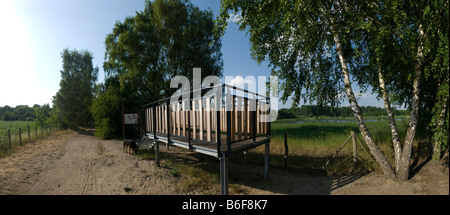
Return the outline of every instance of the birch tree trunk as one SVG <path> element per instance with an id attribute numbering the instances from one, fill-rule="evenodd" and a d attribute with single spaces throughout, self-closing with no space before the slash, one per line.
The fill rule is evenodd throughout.
<path id="1" fill-rule="evenodd" d="M 395 172 L 398 172 L 402 152 L 401 145 L 398 135 L 398 132 L 393 112 L 387 94 L 385 86 L 384 78 L 381 70 L 381 66 L 379 62 L 378 63 L 378 73 L 379 83 L 385 107 L 388 116 L 391 129 L 391 133 L 393 142 L 395 158 Z"/>
<path id="2" fill-rule="evenodd" d="M 410 157 L 412 149 L 413 141 L 416 131 L 418 118 L 419 102 L 419 96 L 420 88 L 419 88 L 423 58 L 423 46 L 424 32 L 421 23 L 418 28 L 419 38 L 419 42 L 417 48 L 417 53 L 415 66 L 414 71 L 415 69 L 415 78 L 413 84 L 413 95 L 411 107 L 411 110 L 409 126 L 406 134 L 404 146 L 400 162 L 399 169 L 397 173 L 397 179 L 400 181 L 407 181 L 409 176 L 410 164 Z"/>
<path id="3" fill-rule="evenodd" d="M 386 177 L 389 179 L 395 180 L 395 174 L 394 170 L 392 166 L 386 158 L 382 151 L 377 147 L 372 138 L 369 131 L 366 126 L 361 114 L 361 112 L 352 88 L 349 75 L 349 70 L 342 49 L 342 45 L 340 41 L 340 38 L 336 31 L 332 21 L 330 18 L 330 22 L 336 46 L 336 50 L 339 57 L 340 63 L 344 78 L 344 84 L 346 92 L 347 97 L 353 114 L 357 122 L 360 132 L 366 143 L 369 149 L 382 169 Z"/>

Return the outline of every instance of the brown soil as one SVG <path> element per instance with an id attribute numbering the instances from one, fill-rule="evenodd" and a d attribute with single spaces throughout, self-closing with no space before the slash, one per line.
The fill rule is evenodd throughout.
<path id="1" fill-rule="evenodd" d="M 50 195 L 54 194 L 73 195 L 148 195 L 161 195 L 182 194 L 178 188 L 180 181 L 170 173 L 171 169 L 155 167 L 154 161 L 123 153 L 121 141 L 117 140 L 102 140 L 88 134 L 71 131 L 62 131 L 50 137 L 25 146 L 19 151 L 9 156 L 0 159 L 0 194 L 13 194 Z M 444 174 L 440 165 L 435 162 L 427 162 L 408 182 L 398 183 L 387 180 L 380 172 L 373 172 L 366 174 L 343 176 L 315 176 L 299 174 L 271 168 L 269 180 L 262 180 L 263 166 L 258 165 L 235 163 L 230 161 L 230 176 L 232 183 L 230 190 L 231 194 L 335 194 L 339 195 L 368 194 L 380 194 L 393 195 L 397 194 L 418 195 L 436 194 L 449 195 L 449 174 L 447 169 Z"/>

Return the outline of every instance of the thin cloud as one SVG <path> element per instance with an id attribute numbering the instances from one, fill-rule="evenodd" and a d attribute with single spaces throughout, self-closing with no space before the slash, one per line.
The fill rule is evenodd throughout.
<path id="1" fill-rule="evenodd" d="M 233 22 L 237 24 L 238 23 L 239 23 L 242 18 L 240 11 L 238 14 L 234 13 L 230 13 L 229 15 L 229 19 L 228 17 L 227 22 Z"/>
<path id="2" fill-rule="evenodd" d="M 244 86 L 246 84 L 250 85 L 251 84 L 255 84 L 254 81 L 255 80 L 247 79 L 247 78 L 245 79 L 241 76 L 237 76 L 233 78 L 229 83 L 229 85 L 242 86 Z"/>

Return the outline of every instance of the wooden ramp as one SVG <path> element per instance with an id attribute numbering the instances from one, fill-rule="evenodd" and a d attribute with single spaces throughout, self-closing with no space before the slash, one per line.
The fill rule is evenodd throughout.
<path id="1" fill-rule="evenodd" d="M 155 147 L 156 162 L 159 166 L 159 143 L 164 143 L 168 146 L 175 146 L 185 148 L 203 154 L 218 158 L 221 162 L 221 194 L 228 194 L 228 169 L 227 160 L 233 154 L 248 150 L 262 145 L 266 146 L 265 172 L 264 176 L 268 179 L 268 168 L 270 133 L 269 115 L 270 111 L 270 101 L 267 97 L 228 85 L 223 84 L 200 90 L 201 91 L 210 91 L 201 98 L 191 98 L 195 91 L 188 92 L 187 98 L 180 96 L 179 99 L 168 98 L 142 106 L 139 116 L 139 126 L 143 130 L 138 140 L 139 145 L 151 141 Z"/>

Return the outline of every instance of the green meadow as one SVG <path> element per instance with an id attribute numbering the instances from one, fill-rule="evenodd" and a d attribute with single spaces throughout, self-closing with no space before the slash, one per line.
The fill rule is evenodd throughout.
<path id="1" fill-rule="evenodd" d="M 365 173 L 379 169 L 378 165 L 374 162 L 360 144 L 357 145 L 357 167 L 353 170 L 352 149 L 352 141 L 350 140 L 334 159 L 324 168 L 325 164 L 350 136 L 352 130 L 361 138 L 356 122 L 352 117 L 342 118 L 338 117 L 324 118 L 306 118 L 280 119 L 271 124 L 270 158 L 269 163 L 270 169 L 284 169 L 284 132 L 287 132 L 288 150 L 287 166 L 285 170 L 295 174 L 326 175 L 345 175 L 351 173 Z M 210 187 L 217 187 L 219 183 L 219 175 L 217 171 L 218 166 L 214 159 L 203 156 L 204 162 L 196 162 L 195 154 L 184 151 L 187 155 L 183 153 L 174 153 L 173 149 L 168 154 L 164 147 L 160 147 L 161 153 L 162 166 L 169 169 L 174 177 L 180 179 L 180 192 L 200 191 Z M 366 124 L 378 146 L 392 162 L 394 157 L 388 117 L 378 117 L 365 117 Z M 244 163 L 260 166 L 264 165 L 264 145 L 247 151 L 245 159 L 243 154 L 235 154 L 230 158 L 234 164 L 246 166 Z M 400 133 L 400 139 L 404 138 L 406 132 L 408 121 L 405 116 L 400 116 L 396 122 Z M 239 193 L 239 185 L 243 179 L 238 176 L 230 173 L 230 187 L 232 192 Z M 154 151 L 140 149 L 137 155 L 144 159 L 155 159 Z M 254 180 L 260 180 L 261 176 Z"/>
<path id="2" fill-rule="evenodd" d="M 33 121 L 0 121 L 0 158 L 14 149 L 23 145 L 34 141 L 42 137 L 47 136 L 51 133 L 49 128 L 42 128 Z M 8 138 L 8 129 L 10 133 Z M 27 132 L 29 127 L 29 133 Z"/>
<path id="3" fill-rule="evenodd" d="M 329 164 L 326 169 L 322 168 L 325 164 L 350 136 L 353 130 L 361 141 L 362 139 L 356 122 L 353 117 L 339 118 L 341 117 L 322 118 L 304 118 L 282 119 L 276 121 L 271 124 L 270 165 L 279 168 L 284 168 L 284 162 L 283 160 L 285 151 L 284 142 L 284 134 L 286 131 L 287 137 L 288 149 L 287 168 L 294 171 L 310 173 L 339 174 L 345 174 L 350 171 L 354 171 L 352 160 L 353 145 L 351 139 L 345 146 Z M 394 159 L 392 144 L 392 139 L 390 131 L 389 120 L 385 117 L 375 116 L 377 117 L 365 117 L 366 124 L 375 142 L 391 161 Z M 362 147 L 358 142 L 357 146 L 358 170 L 363 171 L 371 171 L 377 169 L 378 165 L 373 161 L 368 153 Z M 251 162 L 259 163 L 263 163 L 264 156 L 263 155 L 264 147 L 260 147 L 252 151 L 256 153 L 249 153 L 247 160 Z M 396 122 L 401 140 L 405 137 L 408 121 L 404 116 L 396 118 Z"/>

